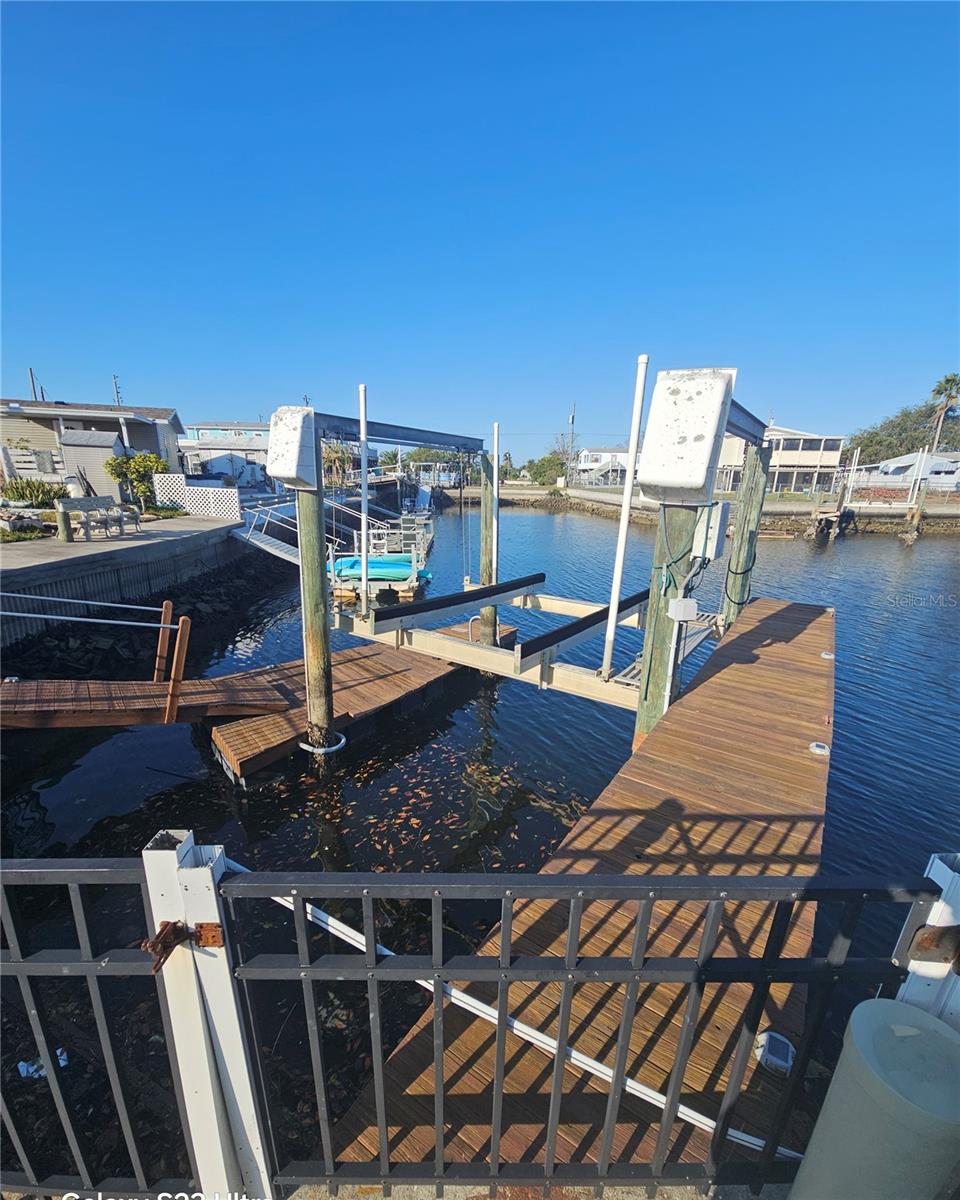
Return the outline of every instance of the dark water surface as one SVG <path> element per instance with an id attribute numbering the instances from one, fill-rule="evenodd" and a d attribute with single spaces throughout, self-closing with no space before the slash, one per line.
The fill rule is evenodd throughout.
<path id="1" fill-rule="evenodd" d="M 252 866 L 279 868 L 310 864 L 343 869 L 536 870 L 582 809 L 596 797 L 629 754 L 632 714 L 513 682 L 482 682 L 474 676 L 448 699 L 391 727 L 381 742 L 367 741 L 341 756 L 334 777 L 319 787 L 300 758 L 241 797 L 213 763 L 203 736 L 184 725 L 123 730 L 19 733 L 7 737 L 4 783 L 5 854 L 133 855 L 161 825 L 193 827 L 199 837 L 225 842 L 230 854 Z M 823 848 L 824 870 L 896 873 L 920 870 L 933 850 L 955 848 L 960 830 L 957 792 L 960 638 L 960 549 L 956 540 L 927 536 L 909 548 L 893 537 L 861 536 L 820 548 L 801 541 L 761 541 L 753 593 L 834 605 L 837 611 L 836 726 Z M 293 569 L 266 555 L 243 580 L 233 610 L 195 613 L 195 670 L 217 675 L 300 655 L 298 579 Z M 501 523 L 501 579 L 544 569 L 549 592 L 600 600 L 607 598 L 617 522 L 583 515 L 506 509 Z M 477 572 L 479 529 L 477 513 L 438 517 L 431 594 L 458 590 L 467 569 Z M 654 530 L 633 528 L 623 593 L 648 583 Z M 540 631 L 563 619 L 504 609 L 501 615 L 525 632 Z M 712 568 L 697 595 L 704 607 L 718 606 L 723 565 Z M 603 648 L 601 637 L 569 650 L 569 660 L 596 666 Z M 618 663 L 625 666 L 640 648 L 637 631 L 619 631 Z M 705 646 L 685 669 L 689 674 L 710 650 Z"/>

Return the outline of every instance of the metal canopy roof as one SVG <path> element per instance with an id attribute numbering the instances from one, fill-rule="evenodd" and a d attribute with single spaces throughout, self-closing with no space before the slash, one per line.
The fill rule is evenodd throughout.
<path id="1" fill-rule="evenodd" d="M 483 450 L 483 439 L 433 431 L 368 420 L 367 427 L 368 441 L 393 446 L 397 445 L 457 450 L 467 453 L 477 453 Z M 359 419 L 315 412 L 315 427 L 319 437 L 332 439 L 358 441 L 360 433 Z"/>

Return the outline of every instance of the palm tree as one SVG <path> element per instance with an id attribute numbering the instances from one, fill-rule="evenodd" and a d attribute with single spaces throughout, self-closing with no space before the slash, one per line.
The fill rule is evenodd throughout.
<path id="1" fill-rule="evenodd" d="M 349 449 L 341 443 L 333 442 L 325 442 L 323 446 L 323 460 L 325 472 L 333 485 L 342 485 L 346 475 L 352 464 L 352 455 Z"/>
<path id="2" fill-rule="evenodd" d="M 944 376 L 932 389 L 932 398 L 937 401 L 936 418 L 936 429 L 931 453 L 936 454 L 941 438 L 944 421 L 947 415 L 955 416 L 957 407 L 960 400 L 960 375 L 953 373 Z"/>

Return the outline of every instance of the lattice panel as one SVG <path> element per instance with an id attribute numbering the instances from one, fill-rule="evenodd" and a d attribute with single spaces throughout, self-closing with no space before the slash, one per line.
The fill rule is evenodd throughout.
<path id="1" fill-rule="evenodd" d="M 159 505 L 176 505 L 190 511 L 187 507 L 186 498 L 187 488 L 184 474 L 170 473 L 154 474 L 153 479 L 154 492 Z"/>
<path id="2" fill-rule="evenodd" d="M 239 521 L 241 517 L 238 489 L 234 488 L 221 488 L 187 487 L 188 511 L 213 518 L 223 520 Z"/>

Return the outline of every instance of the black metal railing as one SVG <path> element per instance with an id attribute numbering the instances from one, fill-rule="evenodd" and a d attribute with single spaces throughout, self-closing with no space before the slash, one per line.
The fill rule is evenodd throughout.
<path id="1" fill-rule="evenodd" d="M 193 1178 L 151 1178 L 151 1164 L 188 1160 L 195 1178 L 196 1166 L 185 1117 L 184 1099 L 175 1062 L 168 1062 L 176 1103 L 174 1145 L 157 1149 L 157 1138 L 169 1136 L 170 1129 L 157 1129 L 158 1112 L 149 1112 L 149 1123 L 137 1116 L 150 1106 L 138 1092 L 124 1058 L 128 1046 L 118 1046 L 119 1012 L 104 999 L 103 988 L 112 981 L 141 978 L 155 983 L 159 1014 L 155 1028 L 139 1029 L 139 1038 L 162 1040 L 169 1053 L 173 1045 L 163 974 L 152 975 L 153 957 L 137 947 L 141 937 L 154 935 L 142 861 L 137 859 L 7 860 L 0 864 L 0 909 L 4 941 L 0 956 L 0 973 L 16 980 L 38 1060 L 26 1087 L 48 1091 L 63 1140 L 49 1127 L 27 1129 L 16 1107 L 28 1099 L 10 1094 L 11 1062 L 3 1062 L 6 1087 L 1 1120 L 19 1166 L 15 1168 L 6 1155 L 0 1174 L 0 1191 L 44 1195 L 73 1192 L 79 1195 L 154 1196 L 159 1192 L 194 1192 Z M 89 1095 L 81 1104 L 73 1078 L 80 1071 L 79 1058 L 88 1072 L 106 1074 L 113 1111 L 106 1123 L 115 1125 L 117 1145 L 123 1147 L 133 1176 L 99 1173 L 90 1130 L 81 1129 L 90 1107 Z M 62 1063 L 56 1033 L 61 1018 L 55 998 L 46 1003 L 42 990 L 54 980 L 73 982 L 80 991 L 67 1002 L 76 1007 L 85 991 L 97 1038 L 83 1051 L 69 1044 Z M 107 931 L 92 929 L 108 893 L 115 897 L 120 888 L 129 893 L 117 901 L 127 927 L 140 930 L 132 945 L 112 946 L 108 938 L 116 933 L 116 909 L 112 909 Z M 49 941 L 51 936 L 74 945 L 33 948 L 33 941 Z M 111 1131 L 99 1128 L 93 1132 L 109 1146 Z M 52 1158 L 53 1170 L 43 1170 L 39 1163 Z M 152 1064 L 150 1086 L 158 1087 Z M 31 1096 L 30 1111 L 38 1109 Z"/>
<path id="2" fill-rule="evenodd" d="M 852 956 L 850 947 L 864 906 L 882 903 L 910 905 L 907 924 L 922 925 L 939 889 L 922 877 L 893 884 L 875 878 L 539 875 L 532 876 L 281 873 L 260 872 L 232 876 L 221 885 L 233 920 L 232 940 L 242 948 L 248 941 L 249 902 L 272 897 L 293 910 L 296 952 L 238 955 L 236 975 L 243 986 L 283 981 L 301 984 L 320 1139 L 320 1158 L 276 1163 L 275 1181 L 280 1189 L 306 1184 L 535 1185 L 636 1185 L 642 1183 L 746 1183 L 755 1188 L 793 1178 L 801 1154 L 782 1147 L 820 1031 L 841 984 L 889 990 L 906 976 L 906 966 L 888 956 Z M 376 1157 L 370 1162 L 338 1161 L 315 988 L 347 981 L 365 983 L 371 1049 L 372 1115 L 377 1141 Z M 432 1038 L 433 1148 L 418 1163 L 391 1158 L 389 1120 L 403 1121 L 407 1115 L 387 1112 L 392 1098 L 386 1085 L 381 987 L 411 980 L 432 991 L 432 1014 L 422 1030 Z M 469 1124 L 489 1131 L 488 1154 L 471 1161 L 450 1161 L 447 1146 L 444 998 L 465 1007 L 482 1008 L 495 1027 L 490 1111 L 475 1111 Z M 732 1129 L 731 1122 L 772 986 L 806 986 L 805 1023 L 766 1129 L 757 1134 Z M 552 1054 L 553 1066 L 540 1161 L 513 1161 L 504 1150 L 504 1086 L 508 1027 Z M 729 1056 L 727 1084 L 711 1116 L 681 1105 L 684 1076 L 696 1043 L 705 987 L 738 984 L 752 988 Z M 625 1077 L 641 986 L 681 985 L 687 990 L 672 1067 L 662 1096 Z M 564 1072 L 569 1065 L 607 1080 L 607 1094 L 597 1148 L 589 1161 L 557 1161 Z M 611 1068 L 591 1061 L 569 1045 L 574 988 L 587 983 L 622 985 L 618 1041 Z M 460 901 L 500 903 L 499 948 L 483 953 L 444 955 L 444 907 Z M 534 900 L 559 904 L 566 929 L 563 953 L 547 953 L 514 953 L 514 905 Z M 377 943 L 375 905 L 429 905 L 429 954 L 393 954 Z M 662 1110 L 654 1147 L 646 1162 L 614 1155 L 615 1130 L 625 1090 Z M 696 954 L 649 955 L 656 904 L 698 905 L 699 942 Z M 595 956 L 581 955 L 584 907 L 598 902 L 630 915 L 629 953 Z M 509 1012 L 509 987 L 523 982 L 561 985 L 554 1037 L 521 1025 Z M 841 910 L 825 954 L 784 958 L 790 930 L 801 906 L 817 903 Z M 766 937 L 759 955 L 743 954 L 724 934 L 732 906 L 764 904 Z M 691 1122 L 709 1135 L 708 1150 L 698 1162 L 668 1161 L 678 1121 Z M 353 944 L 353 952 L 315 953 L 310 922 Z M 345 933 L 318 905 L 329 902 L 361 911 L 362 927 Z M 484 1005 L 475 992 L 483 983 L 496 985 L 496 1004 Z M 259 1038 L 253 1038 L 253 1051 L 261 1076 L 264 1071 Z M 727 1154 L 732 1139 L 744 1152 L 737 1158 Z M 454 981 L 472 987 L 472 993 L 453 988 Z M 272 1145 L 283 1144 L 271 1125 Z"/>

